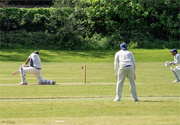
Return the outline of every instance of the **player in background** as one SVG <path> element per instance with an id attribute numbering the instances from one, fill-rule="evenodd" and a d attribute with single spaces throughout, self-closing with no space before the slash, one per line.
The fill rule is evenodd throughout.
<path id="1" fill-rule="evenodd" d="M 20 67 L 19 71 L 21 76 L 22 82 L 21 81 L 20 85 L 27 85 L 26 77 L 26 73 L 30 73 L 35 75 L 38 80 L 38 84 L 41 85 L 48 84 L 52 85 L 55 84 L 55 81 L 52 80 L 42 79 L 41 72 L 41 61 L 39 56 L 39 52 L 37 51 L 36 51 L 30 55 L 27 60 L 26 63 L 21 66 Z M 29 66 L 25 66 L 29 63 L 30 61 L 30 65 Z"/>
<path id="2" fill-rule="evenodd" d="M 180 55 L 177 51 L 177 49 L 173 49 L 170 51 L 171 53 L 174 57 L 174 62 L 169 62 L 173 65 L 177 65 L 179 66 L 177 66 L 173 69 L 172 67 L 171 70 L 176 80 L 172 82 L 179 82 L 180 83 Z M 179 64 L 179 65 L 178 65 L 178 64 Z"/>
<path id="3" fill-rule="evenodd" d="M 131 96 L 132 96 L 134 101 L 139 101 L 137 96 L 136 87 L 134 80 L 136 79 L 135 73 L 136 67 L 134 57 L 132 53 L 133 52 L 131 52 L 127 50 L 127 46 L 126 43 L 122 43 L 121 45 L 120 43 L 120 48 L 121 50 L 116 53 L 115 56 L 114 62 L 114 66 L 116 77 L 117 82 L 116 91 L 116 97 L 114 101 L 120 101 L 122 96 L 123 85 L 126 77 L 129 79 L 131 92 Z M 119 69 L 118 67 L 119 64 Z"/>

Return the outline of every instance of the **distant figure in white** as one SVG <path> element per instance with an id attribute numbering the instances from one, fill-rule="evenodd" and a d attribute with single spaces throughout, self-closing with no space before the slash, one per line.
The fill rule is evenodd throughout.
<path id="1" fill-rule="evenodd" d="M 47 84 L 51 85 L 55 84 L 55 81 L 52 80 L 42 79 L 41 70 L 41 61 L 39 57 L 39 53 L 40 52 L 36 51 L 30 55 L 27 60 L 26 63 L 21 66 L 20 67 L 19 71 L 21 76 L 22 82 L 18 84 L 23 85 L 27 85 L 26 77 L 26 73 L 30 73 L 35 75 L 38 80 L 38 84 L 40 85 L 44 85 Z M 25 66 L 29 63 L 30 61 L 30 65 L 29 66 Z"/>
<path id="2" fill-rule="evenodd" d="M 171 53 L 174 57 L 174 62 L 170 62 L 170 64 L 175 65 L 177 65 L 174 69 L 172 67 L 171 70 L 176 80 L 172 82 L 179 82 L 180 83 L 180 55 L 177 51 L 177 49 L 173 49 L 170 51 Z M 179 65 L 178 65 L 178 64 L 179 64 Z"/>
<path id="3" fill-rule="evenodd" d="M 116 77 L 117 82 L 116 91 L 116 97 L 114 101 L 120 101 L 122 96 L 123 86 L 126 76 L 129 79 L 131 92 L 131 96 L 132 96 L 134 101 L 139 101 L 137 96 L 136 87 L 134 80 L 136 79 L 135 73 L 136 67 L 134 57 L 132 53 L 133 52 L 131 52 L 127 50 L 127 46 L 126 43 L 122 43 L 121 45 L 120 43 L 120 48 L 121 50 L 116 53 L 115 56 L 114 62 L 114 66 Z M 119 69 L 118 67 L 119 65 Z"/>

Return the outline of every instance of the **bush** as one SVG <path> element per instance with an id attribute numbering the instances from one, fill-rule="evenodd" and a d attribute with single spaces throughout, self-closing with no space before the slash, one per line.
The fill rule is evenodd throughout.
<path id="1" fill-rule="evenodd" d="M 54 8 L 45 9 L 45 8 L 22 9 L 16 8 L 1 8 L 0 17 L 0 21 L 2 38 L 1 47 L 10 48 L 15 47 L 19 48 L 24 47 L 36 46 L 44 48 L 51 48 L 72 50 L 76 49 L 110 49 L 119 48 L 119 43 L 125 42 L 130 45 L 131 48 L 168 48 L 172 47 L 176 48 L 180 46 L 179 40 L 180 26 L 179 22 L 180 18 L 179 9 L 180 3 L 176 0 L 155 0 L 151 1 L 147 0 L 120 0 L 122 1 L 114 0 L 109 1 L 107 0 L 102 1 L 96 0 L 85 1 L 77 0 L 71 1 L 57 1 Z M 83 3 L 79 5 L 76 3 L 82 3 Z"/>
<path id="2" fill-rule="evenodd" d="M 9 5 L 52 5 L 52 0 L 5 0 L 6 4 Z"/>
<path id="3" fill-rule="evenodd" d="M 21 30 L 26 29 L 28 31 L 44 31 L 43 27 L 45 27 L 45 23 L 48 19 L 50 15 L 50 9 L 40 8 L 31 9 L 17 8 L 0 8 L 1 13 L 0 14 L 1 15 L 0 18 L 1 31 L 6 31 Z"/>
<path id="4" fill-rule="evenodd" d="M 63 34 L 59 33 L 55 34 L 51 34 L 42 32 L 30 32 L 19 30 L 21 31 L 11 31 L 7 33 L 0 31 L 1 35 L 0 48 L 3 49 L 42 49 L 51 49 L 70 50 L 74 50 L 83 49 L 83 41 L 82 37 L 79 36 L 74 33 L 73 33 L 67 29 L 67 31 Z"/>
<path id="5" fill-rule="evenodd" d="M 130 41 L 129 43 L 125 41 L 122 41 L 120 37 L 119 36 L 114 34 L 115 35 L 105 37 L 101 34 L 99 34 L 95 33 L 92 37 L 88 37 L 84 38 L 76 34 L 78 33 L 72 31 L 68 29 L 67 28 L 66 33 L 64 29 L 63 31 L 64 33 L 60 32 L 56 34 L 51 34 L 43 32 L 28 32 L 24 30 L 15 31 L 11 31 L 7 33 L 1 31 L 1 36 L 0 47 L 2 49 L 48 49 L 69 50 L 96 50 L 119 49 L 119 44 L 123 42 L 127 43 L 129 48 L 140 48 L 153 49 L 157 48 L 161 49 L 166 48 L 179 48 L 180 44 L 178 40 L 173 40 L 171 39 L 168 41 L 159 40 L 151 41 L 144 39 L 144 40 L 133 42 L 135 41 Z"/>

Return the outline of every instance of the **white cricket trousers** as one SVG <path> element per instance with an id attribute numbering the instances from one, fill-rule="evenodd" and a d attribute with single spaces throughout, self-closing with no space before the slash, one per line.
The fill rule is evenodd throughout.
<path id="1" fill-rule="evenodd" d="M 173 69 L 172 67 L 171 70 L 174 76 L 178 83 L 179 81 L 180 83 L 180 66 L 177 66 Z"/>
<path id="2" fill-rule="evenodd" d="M 138 100 L 137 96 L 136 87 L 134 80 L 134 74 L 135 76 L 134 67 L 132 66 L 128 67 L 123 67 L 119 69 L 118 73 L 118 77 L 116 89 L 116 95 L 117 93 L 116 98 L 116 99 L 121 100 L 123 88 L 123 86 L 126 76 L 129 80 L 130 84 L 131 95 L 133 98 L 133 100 Z"/>
<path id="3" fill-rule="evenodd" d="M 41 73 L 41 70 L 31 67 L 23 67 L 23 76 L 21 76 L 22 78 L 22 82 L 24 83 L 28 82 L 26 80 L 26 73 L 30 73 L 35 75 L 38 80 L 38 83 L 42 83 L 43 81 Z"/>

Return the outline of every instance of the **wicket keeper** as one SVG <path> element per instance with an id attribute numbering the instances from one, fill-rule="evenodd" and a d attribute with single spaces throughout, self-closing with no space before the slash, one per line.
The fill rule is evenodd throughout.
<path id="1" fill-rule="evenodd" d="M 174 62 L 171 62 L 172 65 L 177 65 L 179 66 L 177 66 L 173 69 L 172 67 L 171 70 L 176 80 L 172 82 L 179 82 L 180 83 L 180 55 L 177 51 L 177 49 L 173 49 L 170 51 L 171 53 L 174 57 Z M 178 65 L 178 64 L 179 64 L 179 65 Z"/>
<path id="2" fill-rule="evenodd" d="M 117 82 L 116 91 L 116 97 L 114 101 L 120 101 L 122 96 L 123 85 L 126 77 L 129 79 L 131 92 L 131 96 L 132 96 L 134 101 L 139 101 L 137 96 L 136 87 L 134 80 L 136 79 L 135 73 L 136 67 L 134 57 L 132 53 L 133 52 L 131 52 L 127 50 L 127 46 L 126 43 L 122 43 L 121 45 L 120 43 L 120 48 L 121 50 L 116 53 L 115 56 L 114 62 L 114 66 L 116 77 Z M 118 67 L 119 64 L 119 69 Z"/>
<path id="3" fill-rule="evenodd" d="M 19 71 L 21 76 L 22 82 L 18 84 L 23 85 L 27 85 L 26 77 L 26 73 L 30 73 L 35 75 L 38 80 L 38 84 L 41 85 L 48 84 L 52 85 L 55 84 L 55 81 L 51 80 L 43 79 L 41 73 L 41 61 L 39 55 L 39 53 L 40 52 L 36 51 L 30 55 L 27 60 L 26 63 L 21 66 L 20 67 Z M 29 63 L 30 61 L 30 65 L 29 66 L 25 66 Z"/>

